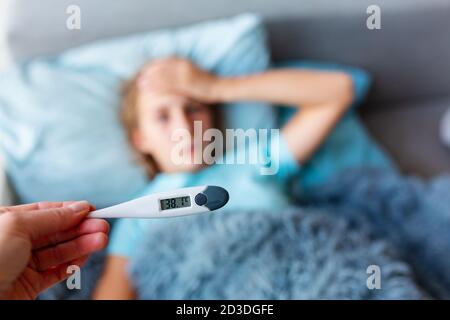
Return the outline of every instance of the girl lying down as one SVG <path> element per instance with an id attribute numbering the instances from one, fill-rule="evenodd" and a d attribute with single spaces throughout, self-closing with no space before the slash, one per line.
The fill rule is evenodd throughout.
<path id="1" fill-rule="evenodd" d="M 233 78 L 222 78 L 202 70 L 189 61 L 181 58 L 166 58 L 149 63 L 125 86 L 122 113 L 122 118 L 131 145 L 148 172 L 151 182 L 142 195 L 178 188 L 200 185 L 220 185 L 229 191 L 230 199 L 226 209 L 259 209 L 284 208 L 290 204 L 284 188 L 288 181 L 315 152 L 352 103 L 353 99 L 353 84 L 350 76 L 343 73 L 284 69 Z M 257 101 L 299 107 L 298 111 L 281 130 L 278 152 L 269 155 L 278 162 L 277 174 L 262 176 L 260 170 L 255 170 L 255 165 L 229 164 L 206 165 L 203 161 L 194 161 L 203 150 L 192 143 L 184 145 L 183 149 L 192 156 L 181 164 L 173 161 L 173 150 L 178 142 L 172 138 L 176 129 L 184 129 L 194 135 L 194 122 L 200 121 L 202 132 L 217 126 L 215 105 L 236 101 Z M 125 219 L 117 222 L 112 234 L 104 271 L 93 296 L 97 299 L 136 299 L 136 293 L 126 271 L 128 261 L 133 258 L 134 250 L 151 226 L 163 221 Z"/>

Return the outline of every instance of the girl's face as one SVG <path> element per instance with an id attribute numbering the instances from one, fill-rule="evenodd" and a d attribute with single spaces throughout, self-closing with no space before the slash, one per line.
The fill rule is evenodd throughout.
<path id="1" fill-rule="evenodd" d="M 203 144 L 194 148 L 194 121 L 201 121 L 202 125 L 201 137 L 203 137 L 203 132 L 213 126 L 212 113 L 209 106 L 204 105 L 179 95 L 173 94 L 163 94 L 146 91 L 142 91 L 138 93 L 137 105 L 138 127 L 133 134 L 133 142 L 136 148 L 142 153 L 151 155 L 155 161 L 160 171 L 169 173 L 178 172 L 195 171 L 203 167 L 203 163 L 194 163 L 194 152 L 198 154 L 196 159 L 202 159 L 202 151 L 204 147 L 203 139 L 201 139 Z M 177 150 L 182 150 L 183 154 L 190 154 L 189 161 L 184 161 L 181 165 L 176 163 L 177 159 L 173 159 L 173 151 L 176 145 Z M 173 135 L 179 128 L 190 133 L 191 139 L 176 140 Z"/>

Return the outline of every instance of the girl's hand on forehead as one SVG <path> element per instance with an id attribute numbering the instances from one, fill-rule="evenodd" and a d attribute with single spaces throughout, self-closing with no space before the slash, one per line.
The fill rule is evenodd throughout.
<path id="1" fill-rule="evenodd" d="M 138 77 L 138 84 L 141 89 L 162 93 L 167 93 L 183 95 L 195 100 L 205 103 L 215 103 L 213 88 L 218 79 L 216 76 L 202 69 L 187 59 L 174 57 L 170 57 L 152 61 L 142 69 Z"/>

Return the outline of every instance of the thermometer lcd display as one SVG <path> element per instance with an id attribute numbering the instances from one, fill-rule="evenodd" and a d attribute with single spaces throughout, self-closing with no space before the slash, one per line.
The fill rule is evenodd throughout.
<path id="1" fill-rule="evenodd" d="M 190 197 L 188 196 L 182 196 L 184 197 L 169 198 L 160 200 L 161 210 L 175 209 L 177 208 L 190 207 L 191 205 Z"/>

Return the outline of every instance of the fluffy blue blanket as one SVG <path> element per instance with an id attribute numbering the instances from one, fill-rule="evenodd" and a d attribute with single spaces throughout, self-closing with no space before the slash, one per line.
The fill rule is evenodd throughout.
<path id="1" fill-rule="evenodd" d="M 299 205 L 315 207 L 319 206 L 331 213 L 337 214 L 344 218 L 348 223 L 368 225 L 373 235 L 386 241 L 397 252 L 399 257 L 412 267 L 416 280 L 433 298 L 450 299 L 450 175 L 445 175 L 426 181 L 413 177 L 404 177 L 393 172 L 379 169 L 372 169 L 362 168 L 349 170 L 326 184 L 308 194 L 299 195 L 299 190 L 295 191 Z"/>
<path id="2" fill-rule="evenodd" d="M 391 299 L 450 298 L 450 177 L 440 177 L 428 182 L 413 178 L 406 178 L 389 171 L 364 169 L 346 172 L 306 195 L 294 183 L 291 189 L 298 205 L 288 210 L 265 212 L 229 212 L 169 220 L 152 231 L 138 249 L 138 258 L 131 262 L 129 271 L 140 298 L 145 299 L 335 299 Z M 45 299 L 88 299 L 101 270 L 104 252 L 92 258 L 82 273 L 82 290 L 68 291 L 64 284 L 55 287 L 40 296 Z M 371 265 L 379 266 L 381 273 L 381 289 L 367 289 L 367 268 Z"/>

